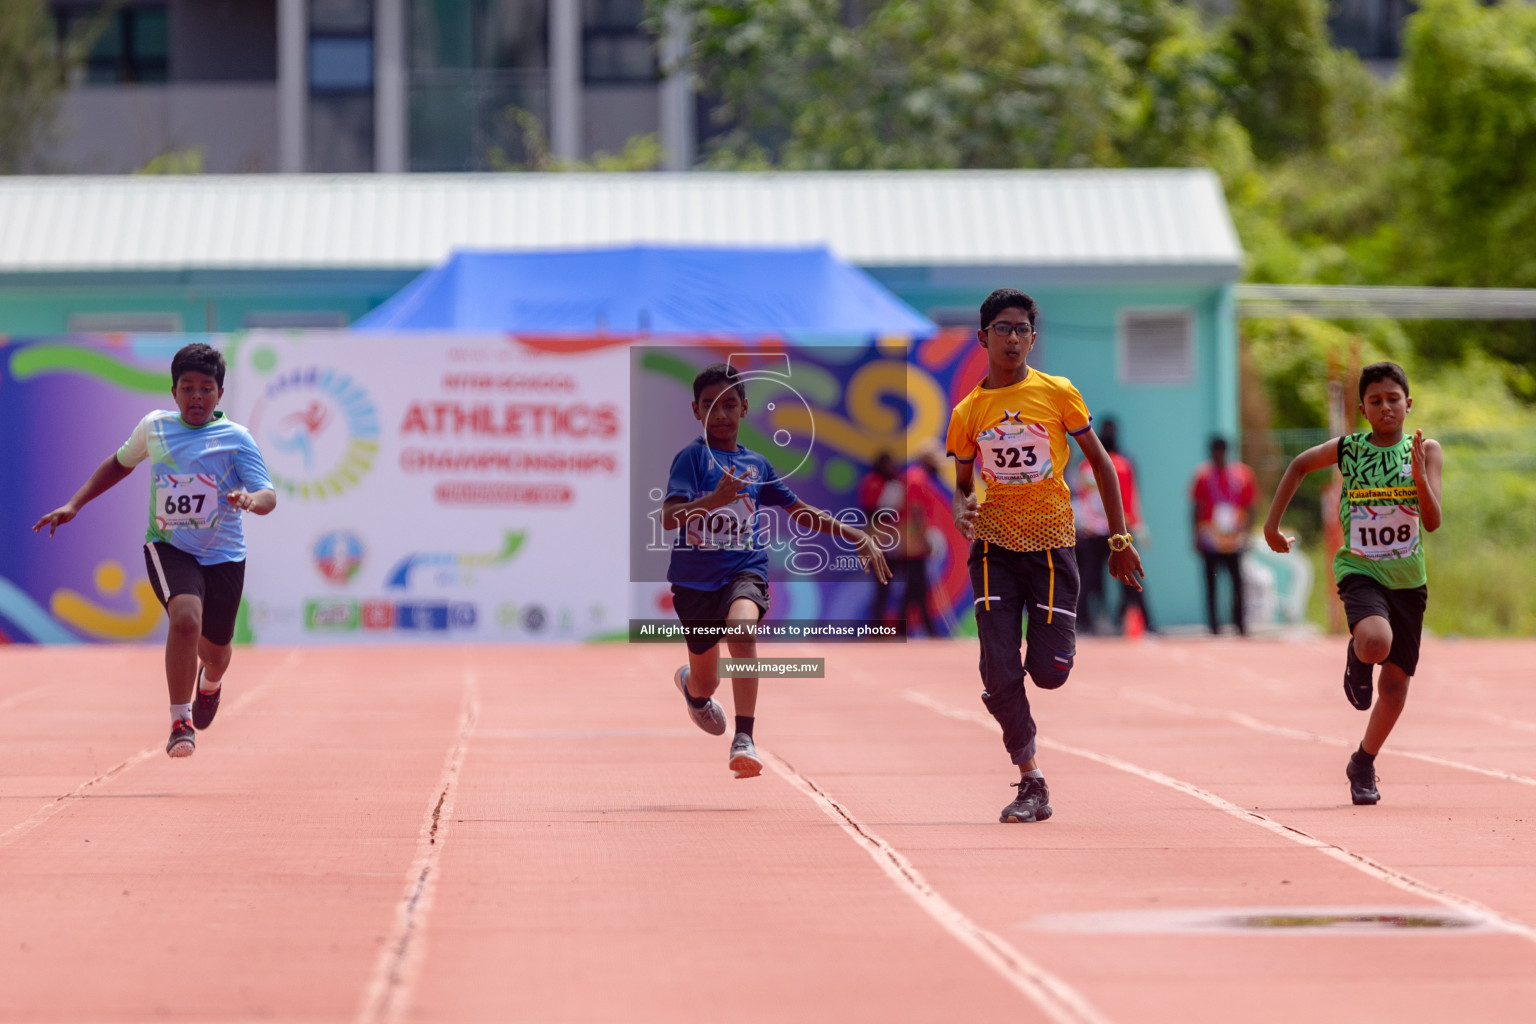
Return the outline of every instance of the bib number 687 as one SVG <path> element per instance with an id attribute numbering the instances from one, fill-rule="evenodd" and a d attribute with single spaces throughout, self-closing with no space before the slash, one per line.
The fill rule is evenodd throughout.
<path id="1" fill-rule="evenodd" d="M 203 494 L 183 495 L 168 495 L 165 500 L 163 512 L 167 515 L 178 515 L 201 514 L 205 498 Z"/>

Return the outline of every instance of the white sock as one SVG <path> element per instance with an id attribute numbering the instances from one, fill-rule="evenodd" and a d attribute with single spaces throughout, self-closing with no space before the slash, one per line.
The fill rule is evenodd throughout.
<path id="1" fill-rule="evenodd" d="M 186 703 L 184 704 L 170 704 L 170 711 L 173 723 L 179 721 L 190 721 L 192 717 L 192 703 Z"/>
<path id="2" fill-rule="evenodd" d="M 1024 778 L 1039 778 L 1043 779 L 1043 773 L 1040 769 L 1036 768 L 1021 773 Z"/>
<path id="3" fill-rule="evenodd" d="M 213 680 L 209 678 L 204 667 L 200 673 L 200 677 L 198 686 L 198 690 L 205 694 L 213 694 L 219 692 L 222 684 L 222 680 Z"/>

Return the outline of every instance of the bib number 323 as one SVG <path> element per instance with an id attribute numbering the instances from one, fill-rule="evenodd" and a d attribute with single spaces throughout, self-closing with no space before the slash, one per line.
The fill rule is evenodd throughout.
<path id="1" fill-rule="evenodd" d="M 1020 429 L 1006 431 L 1000 427 L 994 436 L 983 435 L 978 440 L 979 455 L 978 466 L 983 479 L 989 483 L 1031 483 L 1050 478 L 1053 474 L 1049 432 L 1042 425 L 1027 425 Z"/>
<path id="2" fill-rule="evenodd" d="M 162 529 L 209 529 L 219 509 L 219 494 L 216 481 L 213 477 L 201 474 L 163 474 L 157 479 L 155 515 L 157 526 Z"/>

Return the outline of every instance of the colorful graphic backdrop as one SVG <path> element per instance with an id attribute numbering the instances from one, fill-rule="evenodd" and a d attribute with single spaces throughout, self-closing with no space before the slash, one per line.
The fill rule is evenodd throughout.
<path id="1" fill-rule="evenodd" d="M 223 348 L 230 365 L 223 410 L 253 430 L 280 491 L 276 513 L 246 519 L 251 551 L 239 640 L 267 643 L 410 641 L 537 642 L 622 634 L 629 614 L 653 617 L 659 597 L 653 584 L 629 585 L 631 374 L 637 365 L 686 417 L 693 360 L 669 365 L 660 349 L 633 364 L 627 339 L 254 332 L 234 336 L 12 339 L 0 345 L 0 470 L 7 496 L 0 504 L 0 639 L 56 643 L 145 641 L 163 638 L 163 618 L 141 568 L 146 480 L 136 473 L 90 505 L 52 540 L 30 532 L 35 519 L 66 501 L 148 410 L 172 407 L 168 363 L 178 346 L 199 339 Z M 816 421 L 817 448 L 796 483 L 810 501 L 829 507 L 856 507 L 853 491 L 875 454 L 943 433 L 950 406 L 984 374 L 983 354 L 963 331 L 918 341 L 842 339 L 858 358 L 802 375 L 795 385 Z M 863 616 L 872 592 L 868 577 L 841 576 L 828 581 L 805 581 L 776 595 L 775 614 L 798 618 Z M 946 522 L 948 552 L 935 563 L 934 600 L 952 622 L 969 616 L 963 545 Z M 761 340 L 697 339 L 700 357 L 745 347 L 791 350 L 796 346 Z M 786 406 L 774 429 L 799 430 L 806 412 Z M 666 462 L 682 441 L 657 437 L 656 449 Z"/>

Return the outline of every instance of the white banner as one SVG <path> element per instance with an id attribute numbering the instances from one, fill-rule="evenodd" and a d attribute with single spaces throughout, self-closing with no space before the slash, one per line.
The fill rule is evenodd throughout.
<path id="1" fill-rule="evenodd" d="M 565 641 L 623 632 L 628 616 L 627 551 L 628 355 L 623 343 L 454 336 L 254 332 L 230 339 L 225 412 L 252 431 L 274 479 L 280 502 L 270 517 L 247 516 L 249 626 L 257 643 Z"/>

